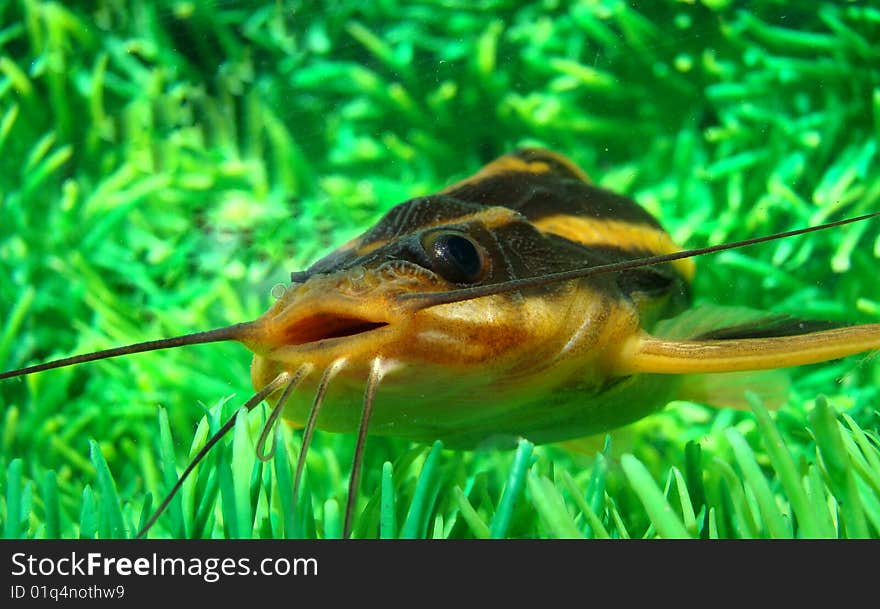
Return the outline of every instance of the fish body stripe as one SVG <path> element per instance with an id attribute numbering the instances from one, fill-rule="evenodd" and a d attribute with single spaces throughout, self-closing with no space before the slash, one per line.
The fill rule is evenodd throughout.
<path id="1" fill-rule="evenodd" d="M 513 221 L 521 219 L 519 215 L 509 209 L 498 207 L 486 207 L 477 211 L 456 217 L 435 219 L 416 226 L 410 226 L 407 231 L 401 228 L 399 235 L 441 226 L 465 225 L 470 223 L 479 222 L 486 228 L 490 230 L 503 226 Z M 376 239 L 371 241 L 356 244 L 353 250 L 358 256 L 363 256 L 393 241 L 393 239 Z"/>
<path id="2" fill-rule="evenodd" d="M 447 227 L 481 235 L 494 271 L 486 275 L 489 284 L 679 251 L 678 247 L 652 216 L 632 200 L 590 184 L 587 175 L 565 157 L 545 150 L 524 149 L 499 158 L 468 178 L 452 185 L 437 194 L 411 199 L 392 208 L 374 227 L 317 262 L 306 271 L 293 274 L 296 282 L 306 281 L 313 274 L 337 272 L 358 265 L 370 266 L 386 260 L 399 259 L 424 267 L 427 259 L 419 244 L 420 233 L 436 228 Z M 626 296 L 634 292 L 659 294 L 691 282 L 695 271 L 692 260 L 681 260 L 670 264 L 647 268 L 621 275 L 618 286 Z M 599 290 L 613 289 L 607 278 L 590 281 Z"/>
<path id="3" fill-rule="evenodd" d="M 489 206 L 504 206 L 519 212 L 532 221 L 551 215 L 566 214 L 595 218 L 616 219 L 662 228 L 657 220 L 631 199 L 577 179 L 551 174 L 537 174 L 526 172 L 504 172 L 490 175 L 478 181 L 467 181 L 443 191 L 444 195 L 460 201 Z"/>
<path id="4" fill-rule="evenodd" d="M 547 150 L 537 149 L 522 149 L 503 156 L 485 166 L 473 175 L 442 190 L 440 194 L 450 194 L 478 184 L 488 179 L 513 174 L 539 176 L 545 174 L 551 174 L 558 178 L 567 178 L 586 183 L 590 182 L 587 174 L 565 157 Z"/>
<path id="5" fill-rule="evenodd" d="M 609 247 L 622 251 L 632 251 L 632 258 L 673 253 L 682 250 L 665 231 L 643 224 L 603 218 L 589 218 L 581 216 L 554 214 L 537 219 L 533 223 L 539 230 L 559 236 L 581 244 L 587 247 Z M 682 278 L 691 283 L 695 272 L 695 265 L 692 259 L 686 258 L 671 263 Z"/>

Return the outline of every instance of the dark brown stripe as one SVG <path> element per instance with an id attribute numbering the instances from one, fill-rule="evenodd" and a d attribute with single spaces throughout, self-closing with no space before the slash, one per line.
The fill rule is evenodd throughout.
<path id="1" fill-rule="evenodd" d="M 311 265 L 306 271 L 295 272 L 291 275 L 300 283 L 315 274 L 330 273 L 352 265 L 371 252 L 425 226 L 480 213 L 485 210 L 484 206 L 460 201 L 441 195 L 435 195 L 413 199 L 397 205 L 387 212 L 377 224 L 363 234 L 352 247 L 338 249 Z"/>
<path id="2" fill-rule="evenodd" d="M 389 242 L 401 236 L 431 225 L 438 225 L 444 222 L 480 213 L 485 210 L 485 206 L 459 200 L 441 195 L 433 195 L 410 200 L 394 207 L 372 228 L 367 231 L 361 238 L 360 247 L 364 247 L 372 243 L 381 241 Z"/>
<path id="3" fill-rule="evenodd" d="M 576 179 L 562 178 L 551 174 L 511 173 L 507 172 L 488 177 L 482 180 L 467 183 L 445 193 L 460 201 L 486 205 L 504 206 L 519 212 L 532 221 L 551 215 L 568 214 L 599 219 L 613 219 L 660 228 L 659 222 L 631 199 Z"/>
<path id="4" fill-rule="evenodd" d="M 667 294 L 677 294 L 687 303 L 691 298 L 690 282 L 679 273 L 674 265 L 670 263 L 657 264 L 659 265 L 640 267 L 616 273 L 616 282 L 622 293 L 631 298 L 637 293 L 654 297 L 658 297 Z M 639 259 L 655 255 L 655 253 L 636 248 L 626 248 L 610 246 L 589 247 L 597 256 L 603 257 L 607 260 L 603 264 Z"/>
<path id="5" fill-rule="evenodd" d="M 794 318 L 787 315 L 776 315 L 754 321 L 719 329 L 704 333 L 692 338 L 692 340 L 731 340 L 751 338 L 770 338 L 799 335 L 835 329 L 848 326 L 849 324 L 842 322 L 807 320 Z"/>

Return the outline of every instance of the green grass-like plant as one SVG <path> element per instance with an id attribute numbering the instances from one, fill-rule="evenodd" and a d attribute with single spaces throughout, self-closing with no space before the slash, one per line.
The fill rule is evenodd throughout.
<path id="1" fill-rule="evenodd" d="M 677 242 L 696 247 L 877 211 L 880 198 L 880 10 L 862 3 L 827 1 L 799 8 L 770 0 L 630 3 L 617 0 L 352 2 L 183 2 L 9 0 L 0 3 L 0 363 L 5 370 L 56 357 L 253 319 L 269 305 L 271 288 L 324 252 L 365 230 L 394 204 L 436 190 L 518 145 L 543 145 L 570 156 L 601 185 L 633 197 L 662 221 Z M 876 357 L 864 356 L 794 370 L 789 402 L 772 414 L 752 395 L 752 411 L 714 410 L 681 401 L 625 430 L 589 454 L 521 442 L 516 452 L 457 452 L 385 438 L 369 438 L 354 529 L 355 537 L 787 538 L 880 536 L 880 369 Z M 0 529 L 7 538 L 131 537 L 149 517 L 195 452 L 249 396 L 248 354 L 236 345 L 217 344 L 147 354 L 58 370 L 0 384 Z M 261 407 L 238 415 L 234 429 L 200 464 L 149 534 L 156 537 L 341 537 L 353 436 L 317 432 L 299 495 L 290 494 L 301 434 L 278 425 L 274 458 L 260 462 L 254 449 L 268 411 Z M 698 260 L 696 302 L 733 304 L 813 318 L 869 323 L 880 318 L 880 232 L 876 221 Z"/>

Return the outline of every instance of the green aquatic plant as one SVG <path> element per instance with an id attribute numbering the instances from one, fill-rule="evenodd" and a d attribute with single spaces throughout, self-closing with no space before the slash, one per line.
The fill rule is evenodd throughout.
<path id="1" fill-rule="evenodd" d="M 328 249 L 358 234 L 398 201 L 434 191 L 520 144 L 543 144 L 576 159 L 601 185 L 634 197 L 661 220 L 678 242 L 698 247 L 875 211 L 880 199 L 880 48 L 880 10 L 853 2 L 825 2 L 803 9 L 767 2 L 633 3 L 613 1 L 337 3 L 323 10 L 296 2 L 66 2 L 14 0 L 0 3 L 0 356 L 3 370 L 68 354 L 252 319 L 266 308 L 272 286 Z M 757 402 L 752 412 L 714 410 L 678 402 L 588 456 L 522 442 L 516 452 L 456 452 L 382 438 L 369 438 L 355 535 L 374 537 L 880 537 L 880 475 L 877 359 L 866 357 L 796 369 L 789 402 L 772 416 Z M 60 370 L 0 384 L 0 529 L 6 537 L 131 537 L 145 521 L 193 454 L 249 394 L 248 354 L 233 344 L 155 353 Z M 284 426 L 271 462 L 257 460 L 254 446 L 266 414 L 262 407 L 245 416 L 188 479 L 150 535 L 176 537 L 339 537 L 353 437 L 317 433 L 299 498 L 289 495 L 300 438 Z M 874 322 L 880 314 L 877 222 L 700 260 L 695 291 L 699 302 L 722 302 L 822 319 Z"/>

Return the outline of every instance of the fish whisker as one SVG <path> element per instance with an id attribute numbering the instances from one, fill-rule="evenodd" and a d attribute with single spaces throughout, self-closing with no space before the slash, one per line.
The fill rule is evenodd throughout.
<path id="1" fill-rule="evenodd" d="M 302 442 L 297 460 L 292 490 L 293 500 L 292 505 L 296 506 L 298 498 L 301 480 L 304 469 L 306 456 L 310 446 L 320 409 L 329 384 L 339 371 L 343 369 L 347 362 L 343 357 L 331 363 L 324 371 L 320 380 L 303 434 Z"/>
<path id="2" fill-rule="evenodd" d="M 277 439 L 272 445 L 271 449 L 266 453 L 265 446 L 270 432 L 274 429 L 278 419 L 285 405 L 293 391 L 299 384 L 311 371 L 313 367 L 311 364 L 302 364 L 297 370 L 290 380 L 285 388 L 283 393 L 273 408 L 261 431 L 256 447 L 256 455 L 259 460 L 263 462 L 267 462 L 273 458 L 275 454 L 277 446 Z"/>
<path id="3" fill-rule="evenodd" d="M 172 488 L 166 495 L 162 502 L 136 535 L 138 539 L 143 538 L 165 510 L 180 489 L 187 478 L 195 468 L 220 439 L 233 428 L 238 414 L 242 409 L 250 411 L 267 397 L 275 392 L 291 380 L 291 374 L 287 372 L 281 372 L 248 400 L 245 404 L 229 417 L 223 425 L 205 444 L 191 460 Z"/>
<path id="4" fill-rule="evenodd" d="M 371 416 L 375 396 L 378 385 L 384 375 L 385 371 L 381 357 L 376 357 L 373 361 L 365 390 L 361 417 L 350 476 L 344 523 L 343 538 L 348 540 L 352 535 L 353 514 L 356 501 L 369 422 Z"/>

